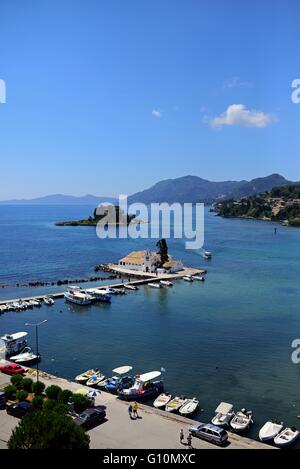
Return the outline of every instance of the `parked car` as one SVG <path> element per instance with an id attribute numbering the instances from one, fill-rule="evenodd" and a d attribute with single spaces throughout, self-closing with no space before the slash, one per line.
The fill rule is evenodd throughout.
<path id="1" fill-rule="evenodd" d="M 18 418 L 22 418 L 29 413 L 33 412 L 33 408 L 32 404 L 26 401 L 24 401 L 8 406 L 6 410 L 8 414 Z"/>
<path id="2" fill-rule="evenodd" d="M 0 366 L 0 371 L 1 371 L 6 374 L 11 375 L 20 374 L 24 374 L 26 371 L 23 367 L 19 365 L 14 363 L 10 363 L 2 366 Z"/>
<path id="3" fill-rule="evenodd" d="M 212 424 L 196 424 L 190 427 L 189 431 L 191 435 L 220 445 L 224 445 L 228 439 L 228 434 L 223 428 L 216 426 Z"/>
<path id="4" fill-rule="evenodd" d="M 106 413 L 104 409 L 100 408 L 88 408 L 82 413 L 74 420 L 76 424 L 86 429 L 96 426 L 103 422 L 106 416 Z"/>

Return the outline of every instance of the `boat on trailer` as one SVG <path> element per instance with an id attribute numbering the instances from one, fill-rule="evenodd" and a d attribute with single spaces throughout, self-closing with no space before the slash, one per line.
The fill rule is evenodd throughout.
<path id="1" fill-rule="evenodd" d="M 161 371 L 153 371 L 140 375 L 136 375 L 134 383 L 130 388 L 124 389 L 118 391 L 118 395 L 121 399 L 130 400 L 139 400 L 153 397 L 158 394 L 162 392 L 164 387 L 162 379 L 157 380 L 161 375 Z"/>
<path id="2" fill-rule="evenodd" d="M 185 403 L 179 409 L 179 413 L 184 416 L 193 415 L 199 406 L 199 400 L 198 400 L 194 397 L 191 399 L 187 399 Z"/>
<path id="3" fill-rule="evenodd" d="M 252 411 L 248 411 L 245 409 L 240 409 L 242 410 L 238 411 L 230 422 L 230 424 L 231 428 L 235 430 L 237 432 L 241 432 L 247 430 L 253 421 L 252 418 Z"/>
<path id="4" fill-rule="evenodd" d="M 274 438 L 274 442 L 276 446 L 280 447 L 284 447 L 292 445 L 299 437 L 300 432 L 294 427 L 288 427 L 284 429 Z"/>
<path id="5" fill-rule="evenodd" d="M 259 433 L 259 439 L 262 441 L 268 441 L 272 440 L 281 432 L 283 428 L 283 424 L 281 423 L 274 422 L 270 421 L 267 421 L 260 430 Z"/>

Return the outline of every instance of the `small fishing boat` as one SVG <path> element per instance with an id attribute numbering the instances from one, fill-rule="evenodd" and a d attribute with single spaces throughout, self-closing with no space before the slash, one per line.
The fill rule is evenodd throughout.
<path id="1" fill-rule="evenodd" d="M 86 385 L 89 386 L 93 386 L 100 385 L 100 383 L 106 379 L 105 375 L 103 374 L 99 371 L 98 371 L 94 374 L 87 380 Z"/>
<path id="2" fill-rule="evenodd" d="M 125 284 L 124 283 L 124 288 L 128 289 L 129 290 L 138 290 L 138 287 L 134 285 L 128 284 L 129 283 Z"/>
<path id="3" fill-rule="evenodd" d="M 71 289 L 64 293 L 65 300 L 78 305 L 88 305 L 92 303 L 93 299 L 94 298 L 90 295 L 81 291 L 82 290 L 78 287 L 71 286 L 70 288 Z"/>
<path id="4" fill-rule="evenodd" d="M 260 430 L 259 433 L 259 439 L 262 441 L 267 441 L 272 440 L 280 433 L 283 428 L 283 424 L 270 421 L 267 421 Z"/>
<path id="5" fill-rule="evenodd" d="M 75 377 L 75 381 L 80 383 L 82 384 L 86 383 L 87 380 L 92 376 L 96 374 L 98 370 L 96 369 L 89 369 L 91 370 L 87 370 L 87 371 L 80 374 Z"/>
<path id="6" fill-rule="evenodd" d="M 205 281 L 205 277 L 203 276 L 194 275 L 193 277 L 192 275 L 192 279 L 198 281 L 204 282 Z"/>
<path id="7" fill-rule="evenodd" d="M 54 303 L 54 301 L 52 297 L 45 297 L 44 299 L 44 303 L 48 305 L 53 305 Z"/>
<path id="8" fill-rule="evenodd" d="M 184 406 L 187 401 L 188 400 L 183 397 L 176 396 L 176 397 L 169 401 L 165 408 L 166 411 L 169 412 L 175 412 L 179 410 L 182 406 Z"/>
<path id="9" fill-rule="evenodd" d="M 30 364 L 39 361 L 41 357 L 40 356 L 39 354 L 37 355 L 33 353 L 30 347 L 25 347 L 23 351 L 19 354 L 14 356 L 9 357 L 11 358 L 9 359 L 18 364 Z"/>
<path id="10" fill-rule="evenodd" d="M 198 401 L 195 397 L 192 399 L 187 399 L 185 403 L 180 407 L 179 412 L 180 414 L 184 416 L 191 415 L 196 411 L 199 405 L 199 399 Z"/>
<path id="11" fill-rule="evenodd" d="M 166 280 L 160 280 L 160 284 L 164 286 L 172 287 L 173 285 L 174 284 L 170 281 Z"/>
<path id="12" fill-rule="evenodd" d="M 215 411 L 216 415 L 212 418 L 211 422 L 215 425 L 218 426 L 224 426 L 229 425 L 229 423 L 234 416 L 233 407 L 231 404 L 225 402 L 221 402 Z"/>
<path id="13" fill-rule="evenodd" d="M 159 283 L 148 283 L 148 286 L 152 288 L 159 288 L 157 289 L 161 288 L 161 284 Z"/>
<path id="14" fill-rule="evenodd" d="M 212 253 L 208 251 L 204 251 L 203 253 L 203 257 L 206 259 L 211 259 L 212 257 Z"/>
<path id="15" fill-rule="evenodd" d="M 171 394 L 167 394 L 163 393 L 157 397 L 153 403 L 153 406 L 156 408 L 160 408 L 160 409 L 166 406 L 170 401 L 172 397 Z"/>
<path id="16" fill-rule="evenodd" d="M 241 409 L 240 411 L 236 412 L 235 416 L 233 418 L 230 423 L 230 425 L 236 432 L 240 432 L 244 431 L 249 428 L 250 424 L 253 422 L 252 417 L 252 411 L 248 411 L 245 409 Z"/>
<path id="17" fill-rule="evenodd" d="M 107 379 L 104 386 L 106 391 L 111 392 L 115 392 L 121 389 L 125 389 L 126 387 L 128 388 L 134 384 L 134 380 L 135 379 L 130 376 L 128 376 L 128 373 L 132 370 L 132 366 L 122 366 L 112 370 L 114 374 L 111 378 Z"/>
<path id="18" fill-rule="evenodd" d="M 190 276 L 185 276 L 184 275 L 183 280 L 189 282 L 193 282 L 193 278 Z"/>
<path id="19" fill-rule="evenodd" d="M 276 446 L 281 447 L 285 447 L 293 444 L 299 437 L 299 433 L 300 433 L 295 427 L 291 427 L 291 428 L 288 427 L 284 429 L 274 438 L 274 442 Z"/>
<path id="20" fill-rule="evenodd" d="M 162 392 L 164 387 L 162 379 L 156 381 L 156 378 L 158 378 L 162 375 L 160 371 L 154 371 L 140 375 L 136 375 L 134 383 L 130 388 L 123 389 L 118 391 L 118 395 L 121 399 L 132 400 L 139 400 L 153 397 L 157 395 Z"/>

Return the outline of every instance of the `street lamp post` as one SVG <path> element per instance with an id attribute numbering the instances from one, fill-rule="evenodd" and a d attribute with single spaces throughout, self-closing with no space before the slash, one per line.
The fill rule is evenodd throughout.
<path id="1" fill-rule="evenodd" d="M 39 353 L 38 334 L 38 326 L 39 326 L 47 322 L 47 320 L 44 320 L 40 322 L 35 324 L 27 323 L 25 323 L 25 326 L 30 326 L 35 327 L 36 343 L 36 353 L 37 357 L 36 366 L 36 372 L 37 382 L 39 379 Z"/>

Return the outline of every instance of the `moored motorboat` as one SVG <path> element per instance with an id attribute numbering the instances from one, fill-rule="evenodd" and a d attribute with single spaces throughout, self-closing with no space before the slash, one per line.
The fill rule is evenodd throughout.
<path id="1" fill-rule="evenodd" d="M 183 397 L 176 396 L 176 397 L 170 400 L 166 406 L 165 409 L 167 412 L 175 412 L 179 410 L 187 401 L 188 400 Z"/>
<path id="2" fill-rule="evenodd" d="M 39 361 L 41 357 L 40 356 L 39 354 L 37 355 L 33 353 L 30 347 L 25 347 L 25 349 L 20 353 L 14 356 L 11 356 L 10 359 L 11 360 L 16 363 L 21 364 L 28 364 L 33 363 Z"/>
<path id="3" fill-rule="evenodd" d="M 225 402 L 221 402 L 215 411 L 216 415 L 212 418 L 211 422 L 215 425 L 220 426 L 224 426 L 229 425 L 229 423 L 234 416 L 233 408 L 232 404 L 230 404 Z"/>
<path id="4" fill-rule="evenodd" d="M 248 411 L 245 409 L 240 409 L 242 410 L 238 411 L 230 422 L 230 426 L 237 432 L 241 432 L 244 431 L 249 428 L 250 424 L 253 422 L 252 417 L 252 411 Z"/>
<path id="5" fill-rule="evenodd" d="M 187 399 L 185 403 L 179 408 L 179 413 L 184 416 L 191 415 L 196 411 L 199 405 L 199 399 L 198 401 L 195 397 L 191 399 Z"/>
<path id="6" fill-rule="evenodd" d="M 44 299 L 44 303 L 48 305 L 53 305 L 54 303 L 54 301 L 52 297 L 45 297 Z"/>
<path id="7" fill-rule="evenodd" d="M 138 287 L 134 285 L 132 285 L 128 283 L 126 284 L 124 284 L 124 288 L 125 288 L 129 290 L 138 290 Z"/>
<path id="8" fill-rule="evenodd" d="M 148 282 L 148 286 L 152 288 L 159 288 L 157 289 L 161 288 L 161 284 L 159 283 L 150 282 L 149 284 Z"/>
<path id="9" fill-rule="evenodd" d="M 283 424 L 270 421 L 267 421 L 260 430 L 259 433 L 259 439 L 262 441 L 267 441 L 272 440 L 280 433 L 283 428 Z"/>
<path id="10" fill-rule="evenodd" d="M 106 379 L 105 375 L 99 371 L 98 371 L 94 374 L 87 380 L 86 385 L 89 386 L 94 386 L 98 385 L 103 381 Z"/>
<path id="11" fill-rule="evenodd" d="M 132 400 L 140 400 L 146 398 L 154 397 L 163 391 L 164 384 L 162 380 L 155 380 L 161 376 L 161 371 L 153 371 L 140 375 L 136 375 L 134 383 L 130 388 L 119 390 L 118 394 L 121 399 Z"/>
<path id="12" fill-rule="evenodd" d="M 183 276 L 183 280 L 189 282 L 193 282 L 193 278 L 191 276 L 187 275 L 188 276 Z"/>
<path id="13" fill-rule="evenodd" d="M 122 366 L 114 369 L 112 370 L 114 374 L 111 378 L 107 379 L 104 386 L 106 391 L 111 392 L 115 392 L 122 389 L 128 388 L 134 384 L 134 380 L 135 379 L 130 376 L 128 376 L 128 373 L 132 370 L 132 366 L 129 366 L 125 365 L 127 366 Z"/>
<path id="14" fill-rule="evenodd" d="M 4 343 L 5 356 L 7 357 L 21 353 L 21 352 L 27 345 L 27 340 L 26 338 L 28 334 L 27 332 L 18 332 L 16 333 L 10 334 L 6 334 L 3 336 L 1 338 Z"/>
<path id="15" fill-rule="evenodd" d="M 94 289 L 90 294 L 98 301 L 108 303 L 111 301 L 111 297 L 108 293 L 106 289 L 102 289 L 98 288 L 100 289 Z"/>
<path id="16" fill-rule="evenodd" d="M 78 287 L 72 287 L 71 285 L 70 290 L 64 293 L 64 295 L 65 299 L 70 302 L 79 305 L 88 305 L 92 303 L 93 299 L 94 298 L 90 295 L 81 291 L 82 290 Z"/>
<path id="17" fill-rule="evenodd" d="M 300 432 L 294 427 L 288 427 L 284 429 L 274 438 L 274 442 L 276 446 L 281 447 L 289 446 L 293 444 L 299 437 Z"/>
<path id="18" fill-rule="evenodd" d="M 166 280 L 160 280 L 160 284 L 164 286 L 172 287 L 173 285 L 174 284 L 170 281 Z"/>
<path id="19" fill-rule="evenodd" d="M 171 394 L 162 393 L 157 397 L 153 403 L 153 406 L 156 408 L 160 408 L 160 409 L 164 407 L 168 404 L 172 397 Z"/>
<path id="20" fill-rule="evenodd" d="M 192 276 L 193 280 L 201 281 L 203 282 L 205 281 L 205 277 L 203 276 L 194 275 Z"/>
<path id="21" fill-rule="evenodd" d="M 209 251 L 204 251 L 203 253 L 203 257 L 206 259 L 211 259 L 212 257 L 212 253 Z"/>
<path id="22" fill-rule="evenodd" d="M 75 381 L 80 383 L 82 384 L 86 383 L 87 380 L 92 376 L 96 374 L 98 370 L 96 369 L 89 369 L 91 370 L 87 370 L 87 371 L 80 374 L 75 377 Z"/>

